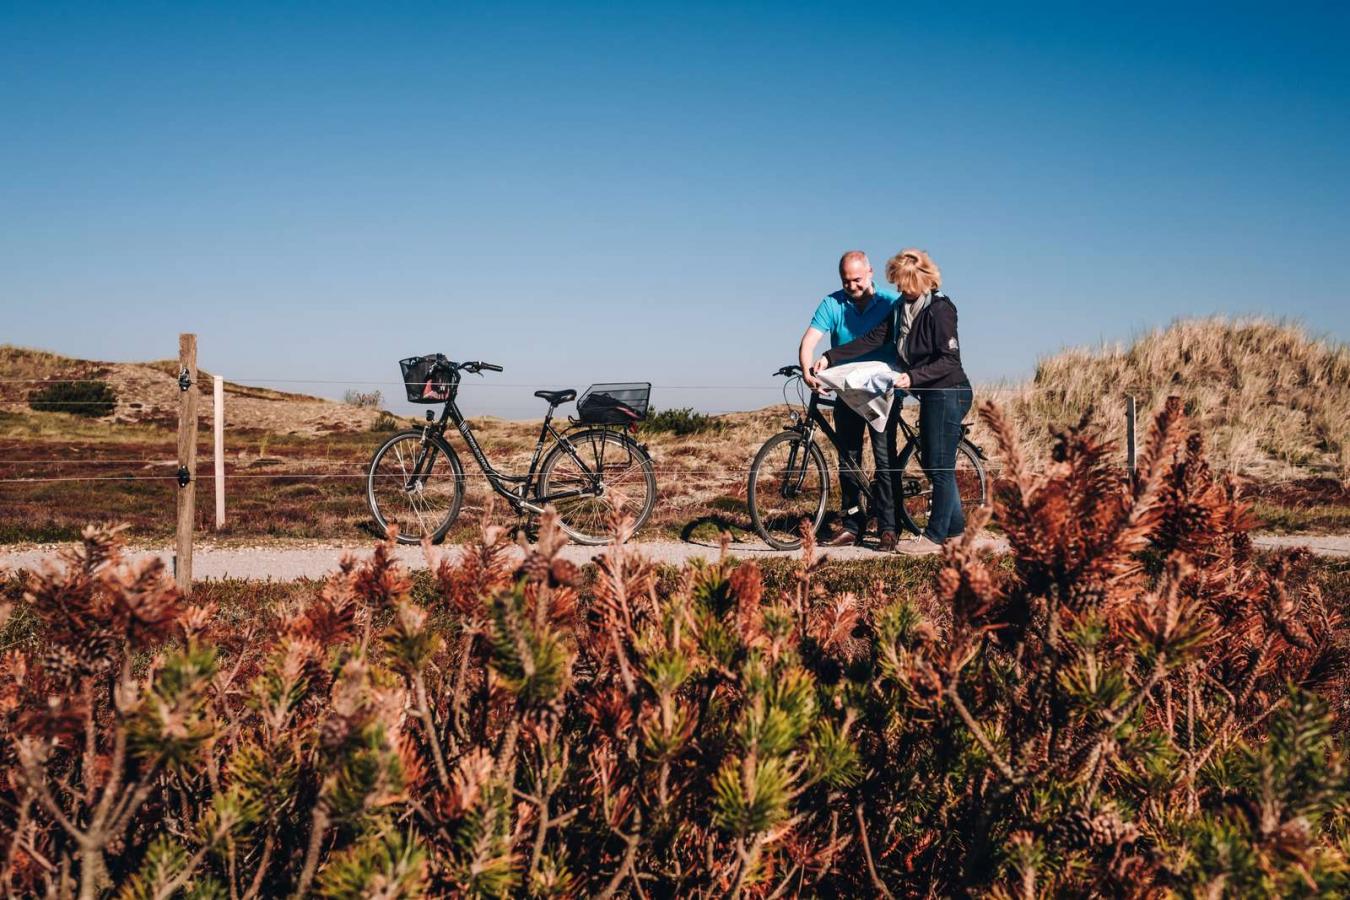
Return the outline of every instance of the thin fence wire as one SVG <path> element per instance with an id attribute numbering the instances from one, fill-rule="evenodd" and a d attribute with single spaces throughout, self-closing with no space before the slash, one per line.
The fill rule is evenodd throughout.
<path id="1" fill-rule="evenodd" d="M 250 384 L 244 385 L 234 382 L 227 383 L 226 394 L 238 394 L 242 391 L 255 390 L 268 390 L 265 384 L 304 384 L 337 385 L 352 387 L 423 387 L 423 382 L 413 382 L 374 380 L 302 379 L 279 379 L 249 378 Z M 783 381 L 763 381 L 751 384 L 676 384 L 652 383 L 651 390 L 759 390 L 781 392 Z M 486 379 L 479 381 L 460 381 L 458 385 L 461 390 L 483 388 L 533 390 L 540 390 L 539 383 L 505 382 Z M 34 384 L 43 385 L 87 383 L 101 379 L 0 379 L 0 384 Z M 1007 385 L 991 384 L 983 386 L 973 385 L 975 392 L 1018 392 L 1052 389 L 1033 385 Z M 905 389 L 909 391 L 948 390 L 951 388 L 915 388 Z M 177 389 L 176 381 L 167 381 L 163 386 L 165 390 Z M 39 400 L 35 402 L 68 404 L 63 400 Z M 6 403 L 28 403 L 29 399 L 0 401 Z M 240 384 L 232 391 L 228 385 Z M 68 401 L 72 403 L 85 401 Z"/>
<path id="2" fill-rule="evenodd" d="M 165 449 L 169 459 L 18 459 L 0 460 L 0 466 L 58 471 L 67 466 L 103 466 L 122 465 L 148 468 L 173 466 L 175 471 L 163 474 L 147 473 L 0 477 L 0 484 L 90 481 L 172 481 L 178 478 L 173 449 Z M 747 477 L 752 466 L 748 463 L 743 467 L 732 466 L 687 468 L 674 465 L 653 466 L 654 474 L 707 483 Z M 245 479 L 306 479 L 367 478 L 369 472 L 363 467 L 361 471 L 328 473 L 302 472 L 232 472 L 223 476 L 226 481 Z M 793 383 L 789 380 L 751 385 L 653 385 L 653 389 L 684 390 L 763 390 L 781 393 Z M 243 378 L 239 381 L 264 382 L 274 384 L 314 384 L 364 386 L 378 385 L 399 386 L 406 382 L 323 379 Z M 1023 394 L 1040 389 L 1029 386 L 974 388 L 976 395 Z M 50 384 L 83 382 L 96 379 L 0 379 L 0 384 Z M 486 381 L 467 384 L 462 387 L 531 388 L 535 385 Z M 760 411 L 781 411 L 784 407 L 801 409 L 804 404 L 787 399 Z M 1003 468 L 999 461 L 984 460 L 985 471 L 995 477 Z M 1296 483 L 1308 479 L 1286 477 L 1274 479 L 1262 478 L 1266 484 Z M 324 462 L 316 459 L 285 459 L 282 465 L 304 465 Z M 487 480 L 492 477 L 482 471 L 465 471 L 464 478 Z M 106 401 L 74 401 L 65 405 L 106 405 Z M 0 405 L 27 405 L 30 400 L 0 400 Z M 839 478 L 839 466 L 826 466 L 826 472 L 832 478 Z M 197 481 L 214 481 L 214 473 L 194 475 Z M 1130 468 L 1122 463 L 1110 467 L 1125 474 Z M 888 471 L 915 473 L 913 466 Z M 953 467 L 950 471 L 969 471 L 963 467 Z M 204 411 L 204 418 L 210 418 L 210 407 Z M 799 393 L 797 399 L 804 402 L 805 394 Z M 234 428 L 249 427 L 245 424 L 234 424 Z M 930 389 L 908 389 L 912 393 Z M 821 444 L 822 450 L 829 452 L 828 445 Z"/>
<path id="3" fill-rule="evenodd" d="M 177 471 L 163 474 L 90 475 L 64 476 L 25 476 L 0 478 L 0 484 L 121 481 L 177 481 Z M 654 469 L 654 475 L 665 474 L 678 477 L 682 483 L 714 484 L 725 483 L 741 484 L 748 474 L 749 468 L 728 467 L 714 470 Z M 226 482 L 242 480 L 266 479 L 279 480 L 307 480 L 368 479 L 368 470 L 349 472 L 260 472 L 228 473 L 223 477 Z M 1260 479 L 1263 486 L 1306 483 L 1310 478 L 1264 478 Z M 464 471 L 463 481 L 488 481 L 491 476 L 479 471 Z M 1007 466 L 994 464 L 984 466 L 986 474 L 996 479 Z M 215 474 L 204 472 L 193 475 L 194 481 L 215 481 Z M 953 471 L 959 473 L 973 473 L 973 469 L 958 467 L 928 471 Z M 1125 475 L 1130 471 L 1126 465 L 1112 465 L 1107 468 Z M 832 481 L 840 476 L 838 468 L 826 468 L 826 474 Z M 919 470 L 907 468 L 887 470 L 893 473 L 902 472 L 917 475 Z M 1030 469 L 1024 467 L 1023 471 L 1033 475 L 1043 473 L 1046 469 Z M 391 474 L 379 477 L 392 480 L 404 476 Z M 867 470 L 864 474 L 871 476 L 877 470 Z M 444 475 L 440 480 L 448 480 L 450 476 Z"/>

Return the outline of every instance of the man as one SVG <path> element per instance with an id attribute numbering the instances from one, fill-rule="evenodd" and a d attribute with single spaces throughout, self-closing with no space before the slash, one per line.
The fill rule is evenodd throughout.
<path id="1" fill-rule="evenodd" d="M 899 295 L 887 289 L 878 289 L 873 281 L 873 271 L 866 255 L 861 251 L 854 250 L 844 253 L 838 265 L 842 289 L 827 296 L 820 302 L 799 346 L 799 361 L 804 373 L 804 380 L 814 392 L 822 386 L 811 372 L 815 349 L 821 338 L 829 334 L 831 348 L 838 347 L 866 334 L 887 319 Z M 846 477 L 841 466 L 840 477 L 841 514 L 839 528 L 825 543 L 831 546 L 847 546 L 861 542 L 866 526 L 866 517 L 860 501 L 862 487 Z M 842 402 L 834 406 L 834 422 L 841 450 L 855 465 L 861 466 L 864 435 L 867 429 L 865 419 Z M 884 359 L 890 348 L 879 348 L 875 353 L 861 357 L 862 360 Z"/>

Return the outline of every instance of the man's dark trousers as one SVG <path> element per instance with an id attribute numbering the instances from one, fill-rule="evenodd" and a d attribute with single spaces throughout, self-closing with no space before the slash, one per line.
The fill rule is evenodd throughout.
<path id="1" fill-rule="evenodd" d="M 840 454 L 861 471 L 863 438 L 867 430 L 866 420 L 850 408 L 840 399 L 836 398 L 833 417 Z M 861 502 L 862 491 L 869 488 L 866 484 L 859 484 L 845 470 L 845 465 L 841 459 L 839 478 L 841 502 L 841 526 L 859 537 L 865 532 L 867 517 Z"/>

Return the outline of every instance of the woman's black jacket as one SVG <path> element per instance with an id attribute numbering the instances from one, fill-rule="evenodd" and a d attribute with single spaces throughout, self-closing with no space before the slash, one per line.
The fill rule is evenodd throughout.
<path id="1" fill-rule="evenodd" d="M 950 298 L 935 291 L 926 307 L 920 311 L 906 337 L 907 372 L 913 388 L 949 388 L 969 384 L 962 367 L 957 332 L 957 310 Z M 906 300 L 895 302 L 892 314 L 866 334 L 825 354 L 829 367 L 850 361 L 888 345 L 894 347 L 901 324 Z"/>

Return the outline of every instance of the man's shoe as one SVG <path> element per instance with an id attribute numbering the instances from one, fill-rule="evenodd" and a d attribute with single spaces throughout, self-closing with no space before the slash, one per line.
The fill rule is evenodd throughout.
<path id="1" fill-rule="evenodd" d="M 860 543 L 861 539 L 859 535 L 847 529 L 841 528 L 838 533 L 823 542 L 823 546 L 834 547 L 843 547 L 854 546 Z"/>
<path id="2" fill-rule="evenodd" d="M 878 551 L 888 553 L 895 551 L 898 543 L 898 539 L 896 533 L 888 531 L 882 534 L 879 540 Z"/>
<path id="3" fill-rule="evenodd" d="M 921 556 L 941 553 L 942 545 L 936 543 L 925 536 L 921 536 L 913 540 L 906 541 L 897 548 L 898 553 L 909 556 Z"/>

